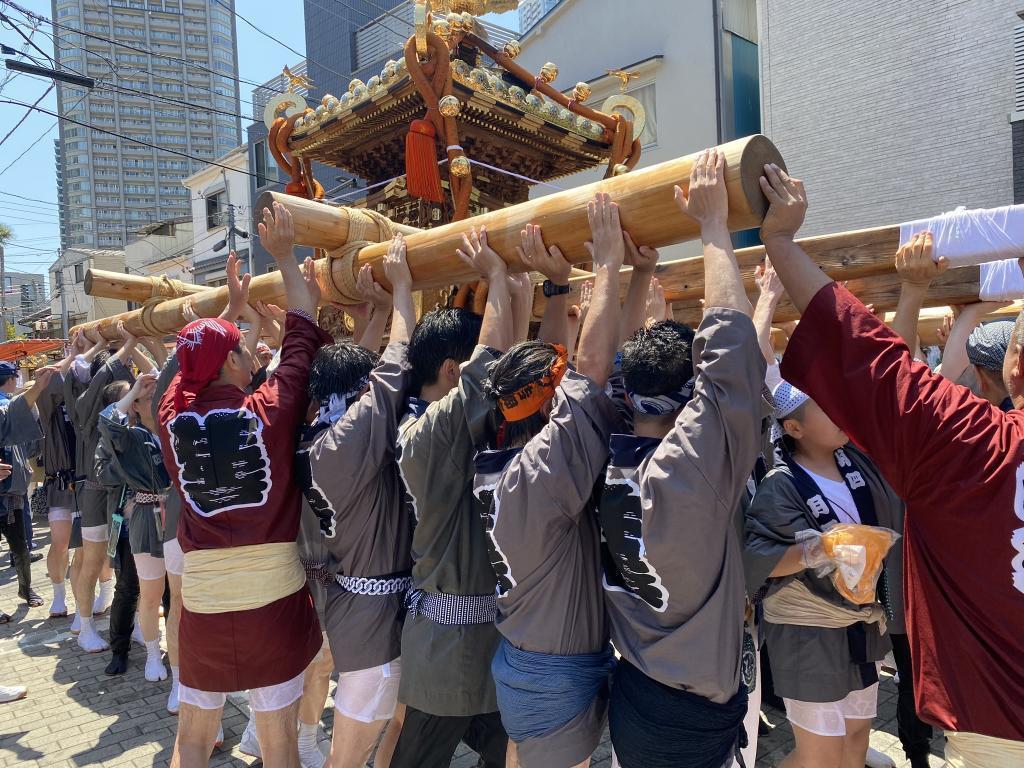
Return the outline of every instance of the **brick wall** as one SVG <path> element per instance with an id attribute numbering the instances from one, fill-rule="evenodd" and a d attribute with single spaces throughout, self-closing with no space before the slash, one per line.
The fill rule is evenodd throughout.
<path id="1" fill-rule="evenodd" d="M 1013 106 L 1013 28 L 1021 22 L 1015 12 L 1024 8 L 1022 0 L 861 0 L 855 3 L 813 0 L 760 0 L 759 5 L 763 131 L 777 143 L 793 173 L 805 180 L 811 202 L 803 234 L 810 235 L 894 223 L 934 214 L 959 206 L 988 207 L 1009 204 L 1024 192 L 1024 167 L 1015 186 L 1012 131 L 1008 118 Z"/>

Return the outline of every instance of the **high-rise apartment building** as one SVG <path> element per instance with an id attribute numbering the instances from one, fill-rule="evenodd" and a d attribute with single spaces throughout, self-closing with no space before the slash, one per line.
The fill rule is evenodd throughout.
<path id="1" fill-rule="evenodd" d="M 241 143 L 240 105 L 234 0 L 113 0 L 100 4 L 83 0 L 51 0 L 55 28 L 55 57 L 62 67 L 96 78 L 96 87 L 89 91 L 67 84 L 58 84 L 59 115 L 127 137 L 123 139 L 62 120 L 56 150 L 62 247 L 123 248 L 139 228 L 157 221 L 190 216 L 192 206 L 181 180 Z M 165 152 L 155 147 L 174 150 L 190 157 Z"/>
<path id="2" fill-rule="evenodd" d="M 539 21 L 558 4 L 561 0 L 521 0 L 519 7 L 519 25 L 520 33 L 524 34 Z"/>

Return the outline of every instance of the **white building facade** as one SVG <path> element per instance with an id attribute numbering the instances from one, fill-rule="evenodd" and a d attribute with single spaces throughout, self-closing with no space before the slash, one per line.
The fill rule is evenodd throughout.
<path id="1" fill-rule="evenodd" d="M 249 270 L 250 240 L 242 235 L 249 235 L 251 211 L 248 147 L 242 144 L 216 160 L 217 165 L 208 165 L 182 181 L 189 191 L 192 210 L 192 262 L 194 282 L 202 285 L 217 286 L 226 284 L 226 262 L 233 234 L 237 256 L 243 261 L 243 270 Z"/>
<path id="2" fill-rule="evenodd" d="M 640 168 L 687 155 L 735 137 L 758 132 L 760 111 L 757 82 L 757 29 L 755 0 L 721 0 L 720 4 L 698 0 L 647 0 L 629 12 L 628 30 L 613 20 L 623 17 L 623 5 L 615 0 L 563 0 L 524 33 L 519 63 L 534 73 L 549 59 L 560 67 L 555 86 L 569 94 L 577 82 L 587 82 L 593 91 L 587 103 L 600 110 L 608 98 L 624 92 L 641 104 L 647 121 L 640 135 L 643 145 Z M 566 189 L 597 181 L 605 174 L 606 165 L 552 182 Z M 662 260 L 698 254 L 701 246 L 693 242 L 661 249 Z M 551 188 L 533 187 L 533 197 L 553 192 Z M 607 70 L 620 70 L 628 74 L 627 83 Z"/>

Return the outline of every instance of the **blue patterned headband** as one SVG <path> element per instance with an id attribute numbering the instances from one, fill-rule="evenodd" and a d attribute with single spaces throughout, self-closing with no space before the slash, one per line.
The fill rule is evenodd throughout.
<path id="1" fill-rule="evenodd" d="M 679 410 L 687 404 L 693 396 L 694 386 L 694 379 L 690 379 L 683 387 L 676 391 L 660 395 L 644 395 L 633 392 L 628 392 L 630 400 L 635 411 L 648 416 L 662 416 Z"/>

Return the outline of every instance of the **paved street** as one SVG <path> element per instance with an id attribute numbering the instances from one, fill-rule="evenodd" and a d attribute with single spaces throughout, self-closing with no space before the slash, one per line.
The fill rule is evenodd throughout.
<path id="1" fill-rule="evenodd" d="M 30 611 L 16 598 L 17 584 L 5 550 L 0 557 L 0 606 L 15 617 L 13 623 L 0 627 L 0 683 L 28 685 L 28 699 L 0 706 L 0 768 L 19 766 L 77 767 L 82 766 L 166 766 L 169 762 L 177 720 L 164 710 L 170 682 L 149 683 L 143 677 L 144 650 L 135 646 L 127 675 L 112 678 L 102 674 L 110 654 L 89 655 L 81 652 L 69 632 L 70 619 L 46 620 L 50 591 L 43 560 L 33 565 L 34 586 L 48 602 L 44 607 Z M 212 766 L 246 766 L 256 762 L 236 749 L 249 714 L 243 694 L 232 695 L 224 714 L 225 746 L 213 754 Z M 895 709 L 896 691 L 891 679 L 884 678 L 872 746 L 894 757 L 898 766 L 906 765 L 896 734 Z M 776 766 L 791 748 L 792 737 L 781 713 L 769 710 L 770 721 L 782 724 L 760 741 L 757 768 Z M 459 768 L 473 768 L 477 758 L 463 747 L 451 766 Z M 604 742 L 594 756 L 594 768 L 610 767 L 610 747 Z M 332 710 L 325 712 L 324 725 L 330 731 Z M 101 620 L 98 626 L 105 635 L 108 622 Z M 936 740 L 935 752 L 941 755 L 941 740 Z M 942 760 L 934 757 L 933 766 L 941 766 Z"/>

